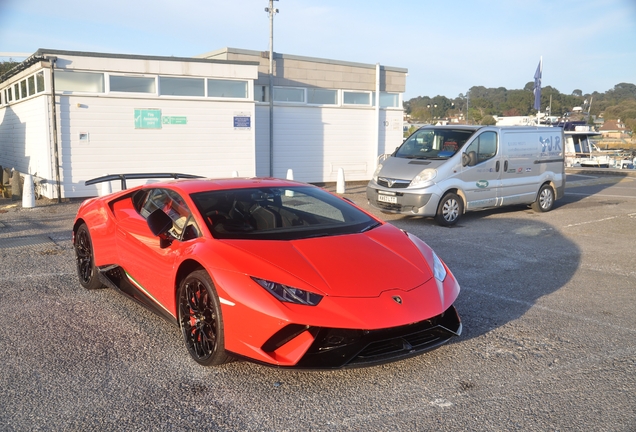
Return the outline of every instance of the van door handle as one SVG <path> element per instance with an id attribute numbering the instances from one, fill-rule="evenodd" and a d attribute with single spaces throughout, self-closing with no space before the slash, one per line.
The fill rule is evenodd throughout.
<path id="1" fill-rule="evenodd" d="M 500 165 L 500 161 L 497 161 L 496 164 L 496 172 L 499 172 Z"/>
<path id="2" fill-rule="evenodd" d="M 508 168 L 508 163 L 507 159 L 504 163 L 504 172 L 507 172 Z"/>

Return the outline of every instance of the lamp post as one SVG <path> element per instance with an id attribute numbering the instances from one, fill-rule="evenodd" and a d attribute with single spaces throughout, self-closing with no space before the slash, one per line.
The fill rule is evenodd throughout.
<path id="1" fill-rule="evenodd" d="M 278 9 L 273 7 L 273 2 L 279 0 L 269 0 L 269 6 L 264 9 L 268 13 L 270 22 L 269 47 L 269 122 L 269 173 L 270 177 L 273 177 L 274 148 L 273 141 L 273 69 L 274 60 L 273 57 L 273 23 L 274 15 L 280 11 Z"/>
<path id="2" fill-rule="evenodd" d="M 433 108 L 437 108 L 437 104 L 432 104 L 434 105 L 428 104 L 427 103 L 427 107 L 429 111 L 430 117 L 431 115 L 431 119 L 432 121 L 433 117 L 431 110 L 431 105 Z"/>

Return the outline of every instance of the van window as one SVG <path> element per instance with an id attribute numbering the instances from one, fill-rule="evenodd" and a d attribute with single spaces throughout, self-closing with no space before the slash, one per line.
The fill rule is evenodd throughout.
<path id="1" fill-rule="evenodd" d="M 425 127 L 416 131 L 399 147 L 394 156 L 409 159 L 447 159 L 454 155 L 467 141 L 475 132 L 471 129 L 469 130 Z"/>
<path id="2" fill-rule="evenodd" d="M 481 163 L 494 157 L 497 152 L 497 136 L 495 132 L 489 131 L 481 134 L 467 147 L 465 153 L 470 154 L 471 152 L 475 152 L 477 163 Z"/>

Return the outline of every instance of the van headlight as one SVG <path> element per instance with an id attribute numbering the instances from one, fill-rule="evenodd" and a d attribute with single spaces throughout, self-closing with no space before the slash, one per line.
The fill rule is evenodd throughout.
<path id="1" fill-rule="evenodd" d="M 422 171 L 416 176 L 414 177 L 409 186 L 410 188 L 428 186 L 426 185 L 432 184 L 432 180 L 436 177 L 437 173 L 436 169 L 427 168 Z"/>
<path id="2" fill-rule="evenodd" d="M 383 166 L 380 162 L 377 167 L 372 177 L 374 182 L 377 183 L 379 174 L 381 171 L 383 167 Z"/>

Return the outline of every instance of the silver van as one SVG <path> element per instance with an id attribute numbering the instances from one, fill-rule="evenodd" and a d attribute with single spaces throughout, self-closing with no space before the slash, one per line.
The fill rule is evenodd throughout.
<path id="1" fill-rule="evenodd" d="M 564 196 L 565 174 L 562 128 L 557 127 L 481 126 L 456 125 L 452 126 L 426 126 L 419 129 L 406 139 L 394 152 L 379 163 L 372 179 L 367 186 L 367 197 L 370 204 L 384 212 L 416 216 L 434 217 L 442 226 L 453 226 L 466 211 L 516 204 L 531 204 L 536 211 L 546 212 L 552 209 L 555 200 Z"/>

